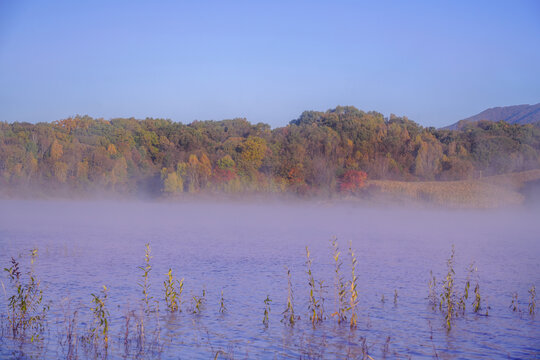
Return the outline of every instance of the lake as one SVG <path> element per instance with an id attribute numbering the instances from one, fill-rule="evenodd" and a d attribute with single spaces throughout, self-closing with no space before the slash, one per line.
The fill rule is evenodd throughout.
<path id="1" fill-rule="evenodd" d="M 176 203 L 113 201 L 0 201 L 0 268 L 9 268 L 11 256 L 19 260 L 23 277 L 30 268 L 30 250 L 37 247 L 38 253 L 33 269 L 43 291 L 43 301 L 50 306 L 40 339 L 32 342 L 13 339 L 9 329 L 7 300 L 14 293 L 5 270 L 0 277 L 7 291 L 0 298 L 2 327 L 0 358 L 89 358 L 106 355 L 103 349 L 97 353 L 84 339 L 94 325 L 91 294 L 99 294 L 103 284 L 107 287 L 106 307 L 110 313 L 107 358 L 235 358 L 319 358 L 332 359 L 355 358 L 425 358 L 458 359 L 537 358 L 540 353 L 540 315 L 529 314 L 531 285 L 540 285 L 540 211 L 530 208 L 482 211 L 463 211 L 428 208 L 365 207 L 357 203 L 251 201 L 247 203 L 208 202 Z M 349 326 L 351 311 L 346 312 L 348 320 L 338 325 L 335 315 L 335 268 L 331 240 L 335 236 L 340 247 L 344 282 L 351 279 L 350 243 L 355 252 L 358 300 L 355 310 L 358 318 L 356 329 Z M 464 311 L 458 311 L 448 330 L 444 312 L 429 304 L 430 269 L 437 279 L 437 289 L 440 294 L 453 244 L 455 248 L 455 295 L 461 298 L 468 275 L 472 283 Z M 165 305 L 163 285 L 169 269 L 184 282 L 179 312 L 169 313 Z M 323 321 L 312 325 L 309 313 L 309 290 L 305 246 L 309 247 L 318 303 L 324 306 Z M 147 242 L 151 249 L 148 293 L 152 310 L 145 314 L 141 284 Z M 286 266 L 290 271 L 296 321 L 294 325 L 282 321 L 287 302 L 288 284 Z M 481 297 L 479 312 L 473 312 L 473 288 L 478 283 Z M 266 296 L 271 300 L 267 325 L 263 323 Z M 517 296 L 517 311 L 510 308 L 515 292 Z M 467 270 L 472 262 L 478 271 L 471 273 Z M 70 349 L 66 335 L 71 332 L 73 336 Z M 201 301 L 200 312 L 195 309 L 197 300 Z M 143 338 L 140 324 L 145 323 Z"/>

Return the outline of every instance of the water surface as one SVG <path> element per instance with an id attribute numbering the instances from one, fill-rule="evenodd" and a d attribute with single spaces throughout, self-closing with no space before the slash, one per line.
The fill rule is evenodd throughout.
<path id="1" fill-rule="evenodd" d="M 92 323 L 90 309 L 91 293 L 98 293 L 102 285 L 108 286 L 108 306 L 111 317 L 111 344 L 107 354 L 111 358 L 134 357 L 133 349 L 126 355 L 123 343 L 125 317 L 128 309 L 141 312 L 141 270 L 144 260 L 144 245 L 150 242 L 152 251 L 151 294 L 159 302 L 160 312 L 152 316 L 159 321 L 159 352 L 144 354 L 140 357 L 185 358 L 213 358 L 218 351 L 229 358 L 359 358 L 366 350 L 373 358 L 434 358 L 455 359 L 534 358 L 540 354 L 540 322 L 527 313 L 530 285 L 540 285 L 540 212 L 530 209 L 516 209 L 505 211 L 447 211 L 431 209 L 366 208 L 357 204 L 297 203 L 192 203 L 1 201 L 0 206 L 0 261 L 3 268 L 8 266 L 11 256 L 23 255 L 21 262 L 27 269 L 29 249 L 39 248 L 35 270 L 42 282 L 45 300 L 52 303 L 42 346 L 16 344 L 3 334 L 0 353 L 3 358 L 23 354 L 52 359 L 65 356 L 65 350 L 58 343 L 64 332 L 63 315 L 78 309 L 78 335 L 85 335 Z M 474 261 L 477 268 L 484 309 L 478 315 L 472 312 L 469 299 L 465 315 L 456 319 L 450 332 L 445 329 L 443 315 L 430 307 L 427 300 L 430 269 L 439 280 L 444 277 L 452 243 L 456 250 L 457 290 L 462 291 L 468 265 Z M 350 279 L 349 241 L 356 252 L 359 296 L 357 330 L 338 324 L 330 315 L 334 310 L 334 266 L 329 238 L 337 236 L 342 253 L 344 278 Z M 309 320 L 305 246 L 310 248 L 315 280 L 324 281 L 326 319 L 314 329 Z M 163 299 L 163 281 L 169 268 L 185 281 L 181 314 L 167 315 Z M 286 266 L 291 269 L 295 310 L 300 319 L 292 329 L 280 322 L 287 298 Z M 190 314 L 192 295 L 201 296 L 204 290 L 206 301 L 201 314 Z M 268 329 L 262 323 L 265 298 L 268 294 L 272 301 Z M 518 294 L 521 313 L 509 309 L 514 291 Z M 224 295 L 226 313 L 219 312 L 221 290 Z M 3 295 L 0 302 L 5 327 L 6 299 Z M 1 280 L 8 286 L 7 274 L 2 274 Z M 79 357 L 89 356 L 80 348 Z M 395 290 L 399 296 L 394 304 Z"/>

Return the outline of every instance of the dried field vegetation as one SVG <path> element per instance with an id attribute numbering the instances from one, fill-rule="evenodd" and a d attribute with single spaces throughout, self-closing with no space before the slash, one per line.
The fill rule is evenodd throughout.
<path id="1" fill-rule="evenodd" d="M 454 208 L 496 208 L 504 206 L 513 206 L 522 204 L 525 200 L 525 196 L 519 191 L 526 185 L 540 180 L 540 169 L 494 176 L 471 180 L 455 181 L 436 181 L 414 182 L 379 180 L 371 180 L 367 182 L 367 191 L 373 199 L 394 202 L 426 202 L 431 204 Z"/>

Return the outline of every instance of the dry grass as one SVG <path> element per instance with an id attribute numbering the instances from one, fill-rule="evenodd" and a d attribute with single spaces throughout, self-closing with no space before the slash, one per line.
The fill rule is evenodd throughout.
<path id="1" fill-rule="evenodd" d="M 506 187 L 510 187 L 514 189 L 518 189 L 524 186 L 528 182 L 540 180 L 540 169 L 535 169 L 537 170 L 532 170 L 505 174 L 487 177 L 481 179 L 482 181 L 497 185 Z"/>
<path id="2" fill-rule="evenodd" d="M 454 181 L 439 181 L 413 182 L 378 180 L 371 180 L 367 182 L 369 193 L 378 198 L 401 202 L 425 202 L 455 208 L 495 208 L 503 206 L 522 204 L 525 199 L 519 191 L 526 183 L 540 179 L 540 169 L 521 172 L 492 176 L 474 180 Z"/>

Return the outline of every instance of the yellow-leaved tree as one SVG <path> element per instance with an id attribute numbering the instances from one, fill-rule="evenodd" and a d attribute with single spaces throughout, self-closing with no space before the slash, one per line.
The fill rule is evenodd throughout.
<path id="1" fill-rule="evenodd" d="M 251 136 L 241 143 L 238 149 L 239 151 L 239 155 L 237 163 L 240 175 L 246 176 L 253 179 L 258 170 L 261 166 L 267 149 L 267 145 L 265 140 L 259 137 Z"/>
<path id="2" fill-rule="evenodd" d="M 164 180 L 163 189 L 164 192 L 168 194 L 174 195 L 175 194 L 180 194 L 183 190 L 183 182 L 182 178 L 178 176 L 176 172 L 172 172 L 167 174 Z"/>

